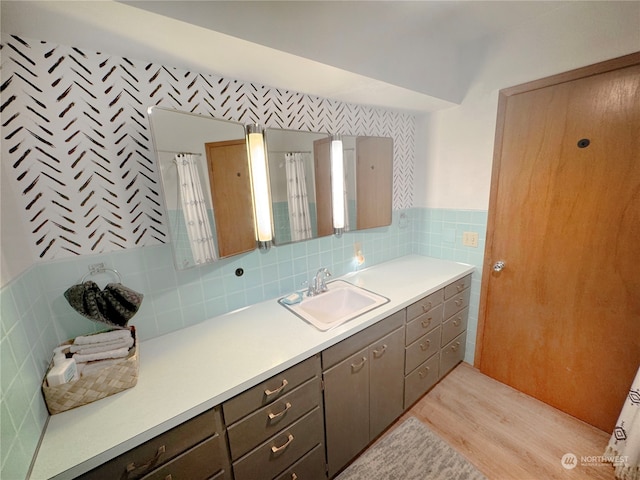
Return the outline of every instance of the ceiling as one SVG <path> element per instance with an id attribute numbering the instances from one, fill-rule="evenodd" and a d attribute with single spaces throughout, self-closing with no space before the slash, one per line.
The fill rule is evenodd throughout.
<path id="1" fill-rule="evenodd" d="M 412 111 L 432 111 L 450 107 L 462 101 L 475 74 L 494 42 L 509 31 L 562 8 L 570 8 L 584 2 L 523 1 L 162 1 L 19 1 L 1 0 L 0 11 L 3 32 L 143 60 L 158 62 L 164 65 L 195 70 L 344 101 Z"/>

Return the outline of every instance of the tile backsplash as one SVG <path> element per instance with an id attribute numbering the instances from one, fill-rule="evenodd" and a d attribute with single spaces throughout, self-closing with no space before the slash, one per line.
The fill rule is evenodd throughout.
<path id="1" fill-rule="evenodd" d="M 268 252 L 257 251 L 223 260 L 212 265 L 177 271 L 173 264 L 170 245 L 160 245 L 36 264 L 0 291 L 1 321 L 1 435 L 1 479 L 24 479 L 48 415 L 39 389 L 54 346 L 69 338 L 97 330 L 101 328 L 73 311 L 63 296 L 64 291 L 87 274 L 89 265 L 100 263 L 119 272 L 125 285 L 146 295 L 142 307 L 132 321 L 143 341 L 205 320 L 242 307 L 277 297 L 297 289 L 320 267 L 327 266 L 337 276 L 413 253 L 470 263 L 478 267 L 473 279 L 466 361 L 473 362 L 478 311 L 480 279 L 487 213 L 480 211 L 414 208 L 395 211 L 392 226 L 348 233 L 340 237 L 328 237 L 272 248 Z M 462 246 L 462 233 L 467 231 L 479 232 L 479 243 L 477 248 Z M 366 260 L 364 265 L 357 267 L 354 258 L 354 243 L 360 243 Z M 101 286 L 114 280 L 108 271 L 92 278 Z M 235 275 L 238 268 L 244 270 L 242 276 Z"/>

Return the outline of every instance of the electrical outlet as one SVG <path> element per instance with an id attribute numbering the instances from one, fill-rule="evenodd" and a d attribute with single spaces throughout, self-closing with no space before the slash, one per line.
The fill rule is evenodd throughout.
<path id="1" fill-rule="evenodd" d="M 478 247 L 478 233 L 476 232 L 463 232 L 463 245 L 466 246 L 474 247 Z"/>

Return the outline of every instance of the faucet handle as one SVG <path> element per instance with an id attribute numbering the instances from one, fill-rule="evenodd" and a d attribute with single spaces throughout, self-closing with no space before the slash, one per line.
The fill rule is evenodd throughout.
<path id="1" fill-rule="evenodd" d="M 304 288 L 302 289 L 306 289 L 306 295 L 309 296 L 313 296 L 313 290 L 312 283 L 311 283 L 307 280 L 303 280 L 300 285 Z"/>
<path id="2" fill-rule="evenodd" d="M 329 291 L 325 281 L 325 278 L 330 277 L 332 273 L 325 267 L 319 270 L 316 276 L 316 287 L 317 293 Z"/>

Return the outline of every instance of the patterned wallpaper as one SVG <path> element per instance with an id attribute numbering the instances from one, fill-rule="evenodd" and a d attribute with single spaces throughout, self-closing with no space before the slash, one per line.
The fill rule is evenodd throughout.
<path id="1" fill-rule="evenodd" d="M 11 180 L 20 196 L 17 203 L 23 208 L 32 246 L 42 260 L 49 260 L 94 253 L 103 253 L 139 246 L 167 243 L 169 239 L 147 115 L 148 106 L 157 105 L 244 123 L 257 123 L 270 127 L 358 135 L 391 136 L 394 140 L 394 210 L 413 207 L 413 182 L 415 119 L 411 114 L 345 103 L 241 81 L 65 46 L 2 34 L 2 83 L 1 87 L 2 161 L 11 165 Z"/>

